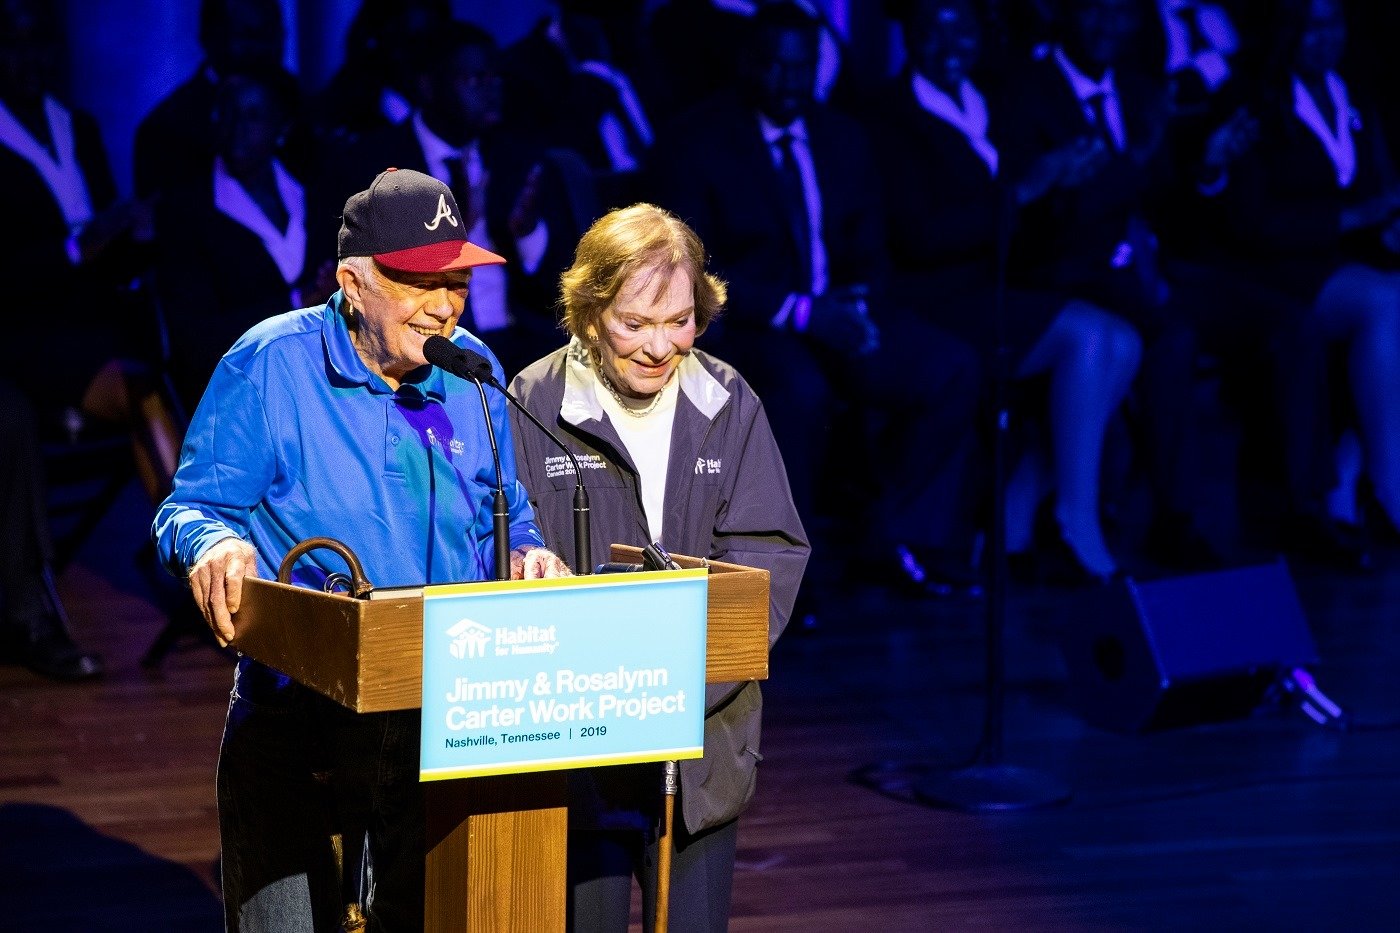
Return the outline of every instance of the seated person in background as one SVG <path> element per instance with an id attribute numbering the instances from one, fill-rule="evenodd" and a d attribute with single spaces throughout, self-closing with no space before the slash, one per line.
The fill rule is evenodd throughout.
<path id="1" fill-rule="evenodd" d="M 1333 518 L 1352 524 L 1361 518 L 1356 503 L 1358 472 L 1362 465 L 1385 530 L 1400 530 L 1400 270 L 1400 192 L 1384 132 L 1364 91 L 1339 74 L 1347 32 L 1339 0 L 1299 0 L 1286 5 L 1272 60 L 1281 66 L 1266 77 L 1264 98 L 1252 108 L 1259 119 L 1259 141 L 1220 178 L 1238 264 L 1246 274 L 1307 302 L 1323 335 L 1344 363 L 1362 454 L 1331 503 Z"/>
<path id="2" fill-rule="evenodd" d="M 102 674 L 101 658 L 80 648 L 75 642 L 56 591 L 51 568 L 52 554 L 40 471 L 40 456 L 32 410 L 24 395 L 0 381 L 0 449 L 6 453 L 0 459 L 0 538 L 5 542 L 0 555 L 0 662 L 22 664 L 39 674 L 58 680 L 85 680 Z"/>
<path id="3" fill-rule="evenodd" d="M 205 56 L 193 74 L 154 106 L 141 120 L 135 134 L 133 167 L 137 197 L 149 200 L 168 190 L 206 181 L 216 151 L 211 123 L 219 81 L 231 71 L 275 68 L 281 65 L 286 36 L 279 0 L 201 0 L 198 39 Z"/>
<path id="4" fill-rule="evenodd" d="M 575 194 L 591 204 L 591 192 L 571 190 L 546 154 L 506 126 L 497 44 L 490 34 L 472 24 L 449 20 L 414 38 L 414 94 L 419 106 L 407 121 L 363 138 L 353 146 L 337 146 L 323 153 L 324 167 L 317 181 L 317 217 L 333 217 L 327 206 L 347 197 L 362 182 L 357 179 L 391 166 L 422 171 L 449 185 L 459 202 L 470 238 L 510 259 L 511 269 L 490 267 L 477 271 L 467 313 L 472 331 L 490 339 L 494 349 L 514 370 L 548 350 L 557 337 L 552 309 L 558 273 L 568 265 L 569 249 L 583 228 L 574 209 Z M 320 254 L 312 261 L 318 270 L 325 265 Z M 312 234 L 311 250 L 324 250 Z"/>
<path id="5" fill-rule="evenodd" d="M 0 204 L 0 271 L 12 309 L 7 337 L 12 348 L 5 378 L 29 396 L 41 440 L 78 437 L 90 418 L 131 429 L 142 484 L 154 503 L 167 493 L 180 439 L 150 367 L 137 360 L 153 358 L 152 349 L 137 344 L 142 308 L 129 289 L 138 265 L 132 230 L 150 225 L 144 205 L 119 200 L 97 125 L 89 115 L 65 105 L 53 88 L 62 47 L 53 8 L 36 0 L 9 0 L 0 6 L 0 170 L 7 181 L 5 198 Z"/>
<path id="6" fill-rule="evenodd" d="M 838 30 L 826 12 L 840 5 L 820 0 L 667 0 L 652 9 L 647 26 L 651 44 L 656 50 L 662 88 L 673 108 L 684 109 L 719 91 L 733 87 L 742 62 L 744 37 L 757 10 L 771 2 L 792 3 L 819 25 L 814 91 L 815 99 L 825 102 L 839 95 L 843 69 L 843 29 Z M 694 62 L 704 62 L 704 67 L 694 67 Z"/>
<path id="7" fill-rule="evenodd" d="M 884 236 L 876 170 L 861 126 L 814 100 L 818 23 L 797 6 L 780 3 L 762 6 L 752 19 L 743 53 L 742 92 L 724 94 L 681 116 L 659 134 L 653 162 L 656 200 L 692 226 L 711 252 L 715 272 L 729 283 L 729 311 L 708 337 L 711 348 L 742 370 L 764 400 L 786 463 L 797 509 L 817 545 L 815 558 L 831 564 L 808 578 L 827 585 L 838 577 L 837 568 L 862 563 L 917 591 L 946 593 L 949 579 L 967 583 L 972 531 L 969 460 L 975 446 L 974 422 L 982 388 L 980 366 L 973 348 L 927 322 L 922 308 L 900 305 L 882 293 Z M 844 406 L 853 416 L 852 438 L 844 443 L 831 431 L 833 414 Z M 820 534 L 821 516 L 850 523 L 829 535 Z M 822 487 L 829 476 L 851 484 L 848 488 Z M 825 594 L 808 592 L 803 599 L 815 607 Z M 867 428 L 875 435 L 873 448 L 860 442 Z"/>
<path id="8" fill-rule="evenodd" d="M 239 644 L 232 615 L 239 610 L 245 576 L 273 577 L 288 550 L 307 537 L 334 535 L 358 556 L 371 580 L 384 586 L 483 580 L 495 577 L 491 505 L 496 473 L 478 397 L 471 384 L 427 365 L 421 349 L 427 337 L 439 334 L 490 358 L 498 379 L 506 378 L 485 344 L 459 327 L 473 267 L 503 260 L 466 240 L 458 206 L 446 185 L 412 170 L 389 170 L 346 203 L 338 243 L 340 289 L 326 305 L 274 316 L 247 332 L 221 360 L 190 425 L 173 491 L 158 511 L 152 530 L 160 557 L 173 574 L 188 575 L 196 602 L 221 644 Z M 344 866 L 365 865 L 370 929 L 419 930 L 423 925 L 424 810 L 418 774 L 419 712 L 357 714 L 244 656 L 239 661 L 220 755 L 217 790 L 222 848 L 223 897 L 229 930 L 321 929 L 345 907 L 333 875 L 324 820 L 324 789 L 312 773 L 333 770 L 337 821 L 346 839 Z M 567 575 L 563 562 L 545 549 L 515 472 L 504 398 L 494 395 L 491 417 L 499 443 L 510 515 L 511 572 L 514 578 Z M 293 570 L 293 581 L 319 590 L 340 559 L 312 552 Z"/>
<path id="9" fill-rule="evenodd" d="M 316 96 L 311 108 L 316 134 L 322 145 L 346 142 L 406 121 L 414 111 L 413 92 L 413 37 L 427 33 L 434 24 L 451 18 L 451 4 L 446 0 L 363 0 L 348 29 L 344 62 Z"/>
<path id="10" fill-rule="evenodd" d="M 725 302 L 725 285 L 705 270 L 704 248 L 693 232 L 673 215 L 646 203 L 605 214 L 580 240 L 574 264 L 562 278 L 562 302 L 571 343 L 525 369 L 511 385 L 529 410 L 563 439 L 576 456 L 600 461 L 606 470 L 590 472 L 591 553 L 606 554 L 610 543 L 660 542 L 670 551 L 768 569 L 771 573 L 770 647 L 787 625 L 809 551 L 764 406 L 736 370 L 693 346 Z M 761 707 L 759 683 L 708 685 L 703 760 L 682 761 L 670 898 L 671 928 L 690 930 L 727 929 L 739 816 L 753 794 Z M 661 768 L 655 764 L 571 771 L 569 856 L 571 929 L 582 931 L 627 931 L 633 876 L 641 883 L 645 917 L 654 916 Z M 546 467 L 558 448 L 513 412 L 520 477 L 528 486 L 546 542 L 572 543 L 572 478 Z"/>
<path id="11" fill-rule="evenodd" d="M 513 119 L 521 129 L 528 127 L 543 135 L 549 143 L 577 151 L 595 171 L 623 179 L 638 171 L 653 140 L 652 122 L 634 75 L 628 74 L 617 60 L 601 17 L 592 14 L 597 0 L 560 0 L 553 15 L 540 21 L 531 32 L 504 52 L 505 97 Z"/>
<path id="12" fill-rule="evenodd" d="M 307 210 L 304 186 L 279 157 L 278 145 L 297 111 L 296 89 L 290 77 L 278 69 L 227 75 L 219 84 L 213 116 L 213 136 L 217 153 L 209 170 L 197 183 L 173 191 L 156 206 L 156 291 L 169 339 L 170 367 L 176 390 L 188 413 L 194 409 L 223 351 L 255 322 L 301 305 L 306 276 Z M 237 269 L 237 288 L 220 288 L 216 284 L 228 269 Z M 320 297 L 311 288 L 305 297 Z"/>
<path id="13" fill-rule="evenodd" d="M 923 307 L 929 319 L 978 347 L 990 360 L 1003 342 L 1008 376 L 1020 380 L 1048 374 L 1052 460 L 1048 472 L 1034 451 L 1018 459 L 1007 494 L 1007 550 L 1030 557 L 1033 513 L 1045 492 L 1053 489 L 1054 548 L 1070 562 L 1057 570 L 1070 579 L 1108 577 L 1118 570 L 1099 521 L 1099 472 L 1106 428 L 1133 381 L 1141 353 L 1141 340 L 1128 322 L 1087 302 L 1023 289 L 1005 289 L 1003 307 L 997 307 L 999 259 L 1021 204 L 1033 201 L 1072 176 L 1089 156 L 1072 145 L 1045 155 L 1019 178 L 1005 177 L 999 143 L 1004 133 L 998 95 L 987 95 L 972 77 L 981 58 L 983 32 L 970 0 L 910 0 L 899 7 L 909 68 L 886 93 L 875 128 L 876 153 L 884 183 L 889 247 L 894 268 L 892 289 L 906 305 Z"/>
<path id="14" fill-rule="evenodd" d="M 1198 530 L 1197 490 L 1202 477 L 1193 390 L 1199 346 L 1191 310 L 1205 303 L 1198 283 L 1174 280 L 1163 267 L 1158 227 L 1161 192 L 1165 191 L 1172 167 L 1166 142 L 1167 102 L 1163 77 L 1134 68 L 1146 9 L 1142 0 L 1068 0 L 1053 41 L 1009 78 L 1004 172 L 1026 179 L 1050 152 L 1074 152 L 1073 166 L 1044 196 L 1023 208 L 1012 247 L 1011 280 L 1021 286 L 1087 301 L 1131 323 L 1143 340 L 1143 357 L 1136 388 L 1145 442 L 1142 456 L 1154 501 L 1144 549 L 1155 561 L 1178 569 L 1203 569 L 1219 562 L 1218 551 Z"/>
<path id="15" fill-rule="evenodd" d="M 1164 265 L 1175 289 L 1197 296 L 1179 308 L 1195 328 L 1201 348 L 1220 371 L 1222 396 L 1241 415 L 1240 498 L 1245 507 L 1246 534 L 1297 556 L 1345 567 L 1363 566 L 1370 559 L 1358 532 L 1327 517 L 1324 500 L 1334 481 L 1328 412 L 1327 340 L 1305 296 L 1243 266 L 1229 232 L 1236 223 L 1232 198 L 1222 196 L 1235 163 L 1255 146 L 1260 131 L 1255 96 L 1260 59 L 1267 56 L 1264 28 L 1234 28 L 1251 22 L 1240 4 L 1215 4 L 1181 0 L 1160 0 L 1167 48 L 1165 71 L 1172 91 L 1167 143 L 1173 164 L 1158 214 Z"/>

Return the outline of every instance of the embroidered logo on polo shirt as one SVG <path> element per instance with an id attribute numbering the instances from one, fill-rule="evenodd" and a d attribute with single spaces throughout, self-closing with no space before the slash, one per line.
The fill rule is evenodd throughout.
<path id="1" fill-rule="evenodd" d="M 465 442 L 456 438 L 450 438 L 448 442 L 448 447 L 453 454 L 463 454 L 465 450 Z M 440 446 L 440 441 L 434 429 L 430 426 L 426 431 L 426 435 L 430 444 Z"/>

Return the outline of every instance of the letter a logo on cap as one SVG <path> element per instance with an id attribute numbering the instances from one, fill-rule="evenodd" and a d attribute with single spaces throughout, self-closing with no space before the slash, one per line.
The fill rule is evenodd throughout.
<path id="1" fill-rule="evenodd" d="M 436 214 L 430 223 L 424 222 L 425 229 L 432 231 L 436 230 L 444 218 L 454 227 L 459 226 L 457 219 L 453 215 L 446 201 L 446 193 L 439 195 L 439 202 Z"/>

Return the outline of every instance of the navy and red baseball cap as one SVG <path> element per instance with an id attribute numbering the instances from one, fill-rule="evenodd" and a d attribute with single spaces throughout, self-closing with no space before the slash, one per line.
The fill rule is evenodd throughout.
<path id="1" fill-rule="evenodd" d="M 379 174 L 367 189 L 350 196 L 345 205 L 338 240 L 338 258 L 369 256 L 390 269 L 423 273 L 449 271 L 506 262 L 504 258 L 467 240 L 464 221 L 450 187 L 433 177 L 413 170 L 389 168 Z"/>

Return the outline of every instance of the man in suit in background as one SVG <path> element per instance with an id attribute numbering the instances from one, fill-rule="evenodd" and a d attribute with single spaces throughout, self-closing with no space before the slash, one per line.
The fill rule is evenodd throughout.
<path id="1" fill-rule="evenodd" d="M 492 36 L 474 24 L 450 20 L 413 39 L 417 108 L 405 122 L 366 136 L 346 150 L 330 152 L 313 213 L 327 227 L 337 220 L 334 206 L 359 187 L 358 179 L 388 167 L 409 168 L 429 174 L 450 186 L 463 209 L 462 221 L 470 238 L 508 258 L 509 269 L 480 270 L 474 280 L 466 327 L 489 340 L 510 373 L 552 348 L 557 341 L 552 312 L 558 275 L 570 262 L 573 245 L 591 218 L 591 195 L 576 177 L 566 178 L 557 159 L 504 126 L 498 46 Z M 332 242 L 328 232 L 318 238 L 313 232 L 308 242 Z M 320 267 L 331 258 L 322 256 L 313 261 Z"/>
<path id="2" fill-rule="evenodd" d="M 710 347 L 747 374 L 771 413 L 803 524 L 819 538 L 828 518 L 826 548 L 817 547 L 817 560 L 849 566 L 863 554 L 906 586 L 945 593 L 949 577 L 970 581 L 966 568 L 971 539 L 966 476 L 980 387 L 980 366 L 972 348 L 921 320 L 918 308 L 895 306 L 880 293 L 885 244 L 875 171 L 861 127 L 815 101 L 819 24 L 798 6 L 781 2 L 760 8 L 746 33 L 740 90 L 723 93 L 681 116 L 659 134 L 654 163 L 655 198 L 691 224 L 712 252 L 713 268 L 730 286 L 730 308 L 711 330 Z M 875 445 L 832 445 L 833 414 L 845 409 L 856 430 L 876 429 Z M 809 613 L 820 594 L 807 592 L 803 610 Z M 832 580 L 832 572 L 818 572 L 807 579 Z M 875 502 L 865 498 L 875 483 Z"/>

